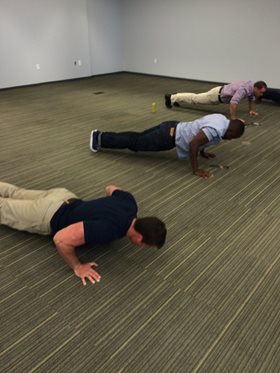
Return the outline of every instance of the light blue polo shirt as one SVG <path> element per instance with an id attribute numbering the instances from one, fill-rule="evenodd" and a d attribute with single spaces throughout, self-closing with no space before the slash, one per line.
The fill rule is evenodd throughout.
<path id="1" fill-rule="evenodd" d="M 209 141 L 198 149 L 201 150 L 211 145 L 218 144 L 222 139 L 229 126 L 229 120 L 224 115 L 220 114 L 211 114 L 198 119 L 191 122 L 179 122 L 176 128 L 176 135 L 175 142 L 177 154 L 179 159 L 183 159 L 189 157 L 189 146 L 194 137 L 202 130 L 205 134 Z"/>

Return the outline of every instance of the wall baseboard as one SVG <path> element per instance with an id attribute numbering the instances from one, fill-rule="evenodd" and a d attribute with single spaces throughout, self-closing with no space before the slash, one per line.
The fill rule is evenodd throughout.
<path id="1" fill-rule="evenodd" d="M 198 82 L 207 83 L 211 83 L 217 85 L 224 85 L 229 83 L 227 82 L 222 82 L 201 80 L 197 79 L 181 77 L 177 77 L 164 75 L 154 74 L 145 73 L 141 73 L 137 72 L 123 70 L 122 72 L 130 74 L 140 75 L 157 77 L 169 79 L 174 79 L 187 81 Z"/>
<path id="2" fill-rule="evenodd" d="M 100 74 L 86 76 L 84 77 L 75 78 L 58 80 L 53 81 L 49 81 L 31 84 L 22 85 L 16 86 L 7 87 L 3 88 L 0 88 L 0 91 L 3 91 L 18 88 L 23 88 L 28 87 L 39 86 L 48 84 L 52 84 L 66 82 L 83 80 L 95 77 L 111 75 L 123 73 L 125 71 L 116 71 L 116 72 Z"/>
<path id="3" fill-rule="evenodd" d="M 96 77 L 112 75 L 125 73 L 127 74 L 138 75 L 156 77 L 175 80 L 174 79 L 186 81 L 198 82 L 205 83 L 209 83 L 215 85 L 224 85 L 230 83 L 228 82 L 221 82 L 195 79 L 179 77 L 168 76 L 155 74 L 143 73 L 124 70 L 120 70 L 122 71 L 116 71 L 116 72 L 100 74 L 92 75 L 87 76 L 78 78 L 64 79 L 60 80 L 43 82 L 39 83 L 31 84 L 16 86 L 1 88 L 0 87 L 0 91 L 8 90 L 16 88 L 20 88 L 36 86 L 59 83 L 63 82 L 74 81 L 82 80 Z M 277 90 L 279 90 L 279 88 L 275 88 L 269 87 L 269 88 Z"/>

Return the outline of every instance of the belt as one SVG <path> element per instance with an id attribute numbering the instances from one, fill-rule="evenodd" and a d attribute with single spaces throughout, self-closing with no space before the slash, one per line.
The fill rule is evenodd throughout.
<path id="1" fill-rule="evenodd" d="M 176 128 L 179 122 L 177 121 L 171 121 L 169 122 L 173 122 L 172 125 L 173 126 L 169 128 L 169 135 L 173 138 L 173 142 L 175 146 L 176 134 Z"/>
<path id="2" fill-rule="evenodd" d="M 79 199 L 76 198 L 72 198 L 65 201 L 62 204 L 54 214 L 51 219 L 50 222 L 50 224 L 53 231 L 53 227 L 56 227 L 58 223 L 61 216 L 61 209 L 66 206 L 70 205 Z"/>
<path id="3" fill-rule="evenodd" d="M 63 203 L 60 207 L 61 207 L 72 204 L 73 203 L 79 199 L 77 198 L 72 198 L 64 202 Z"/>
<path id="4" fill-rule="evenodd" d="M 225 87 L 223 86 L 222 86 L 219 91 L 218 95 L 218 99 L 220 103 L 224 103 L 223 102 L 221 99 L 221 95 L 222 89 Z"/>

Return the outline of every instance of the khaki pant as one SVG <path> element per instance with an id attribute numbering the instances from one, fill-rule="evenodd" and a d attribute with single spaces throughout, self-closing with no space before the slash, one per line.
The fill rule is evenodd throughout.
<path id="1" fill-rule="evenodd" d="M 20 188 L 11 184 L 0 182 L 0 224 L 3 224 L 15 229 L 46 235 L 51 234 L 50 221 L 55 213 L 63 203 L 72 198 L 77 198 L 76 195 L 64 188 L 54 188 L 46 191 L 40 190 L 31 190 Z"/>
<path id="2" fill-rule="evenodd" d="M 171 100 L 172 106 L 176 101 L 176 103 L 181 104 L 203 104 L 201 105 L 208 104 L 218 104 L 219 102 L 219 93 L 221 86 L 212 89 L 207 92 L 198 94 L 192 93 L 179 93 L 171 95 Z"/>

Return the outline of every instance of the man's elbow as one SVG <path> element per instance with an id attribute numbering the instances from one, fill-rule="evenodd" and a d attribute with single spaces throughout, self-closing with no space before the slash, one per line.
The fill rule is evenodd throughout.
<path id="1" fill-rule="evenodd" d="M 67 243 L 65 241 L 64 235 L 62 231 L 59 231 L 54 235 L 53 240 L 54 244 L 57 250 L 62 251 L 64 251 L 66 247 L 68 247 Z"/>
<path id="2" fill-rule="evenodd" d="M 63 242 L 61 238 L 60 237 L 59 232 L 58 232 L 54 235 L 53 240 L 53 242 L 55 246 L 58 250 L 62 248 L 63 244 Z"/>
<path id="3" fill-rule="evenodd" d="M 194 141 L 191 141 L 189 148 L 191 153 L 194 154 L 198 153 L 199 145 L 199 144 L 196 140 L 192 140 Z"/>
<path id="4" fill-rule="evenodd" d="M 114 191 L 117 190 L 121 190 L 121 188 L 115 185 L 108 185 L 107 187 L 106 185 L 105 192 L 107 196 L 111 196 Z"/>
<path id="5" fill-rule="evenodd" d="M 105 187 L 105 193 L 108 197 L 110 194 L 110 192 L 112 185 L 109 185 Z"/>

